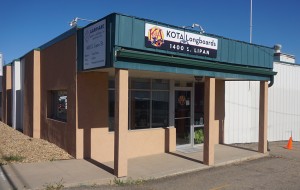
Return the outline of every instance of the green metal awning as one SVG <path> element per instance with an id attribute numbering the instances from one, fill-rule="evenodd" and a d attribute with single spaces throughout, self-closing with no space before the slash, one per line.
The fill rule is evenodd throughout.
<path id="1" fill-rule="evenodd" d="M 196 69 L 206 70 L 220 72 L 237 74 L 248 75 L 258 76 L 262 76 L 270 78 L 277 74 L 277 73 L 269 69 L 263 68 L 244 66 L 229 64 L 216 62 L 212 62 L 206 61 L 187 58 L 161 54 L 151 53 L 133 50 L 126 49 L 122 49 L 117 51 L 117 60 L 126 60 L 142 62 L 150 62 L 156 65 L 166 65 L 174 67 L 184 67 Z"/>

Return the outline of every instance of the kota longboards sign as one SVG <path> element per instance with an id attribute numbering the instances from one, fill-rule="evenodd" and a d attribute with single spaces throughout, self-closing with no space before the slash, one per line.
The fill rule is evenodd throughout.
<path id="1" fill-rule="evenodd" d="M 178 30 L 174 29 L 146 23 L 145 26 L 145 46 L 149 48 L 154 48 L 172 51 L 188 54 L 203 56 L 214 58 L 218 57 L 217 56 L 218 43 L 218 39 L 206 36 L 185 31 L 186 30 Z"/>

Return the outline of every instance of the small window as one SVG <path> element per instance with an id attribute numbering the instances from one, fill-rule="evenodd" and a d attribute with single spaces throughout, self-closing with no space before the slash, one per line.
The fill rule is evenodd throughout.
<path id="1" fill-rule="evenodd" d="M 51 107 L 50 114 L 47 116 L 49 117 L 56 120 L 63 121 L 67 121 L 67 91 L 65 90 L 59 90 L 55 91 L 51 91 L 50 94 L 51 101 L 49 102 Z"/>

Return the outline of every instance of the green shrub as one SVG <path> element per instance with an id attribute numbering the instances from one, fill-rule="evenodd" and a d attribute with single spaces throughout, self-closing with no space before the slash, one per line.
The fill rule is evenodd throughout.
<path id="1" fill-rule="evenodd" d="M 200 144 L 204 142 L 204 136 L 203 129 L 198 129 L 200 130 L 196 130 L 195 133 L 194 140 L 196 141 L 193 141 L 197 144 Z"/>
<path id="2" fill-rule="evenodd" d="M 11 155 L 7 156 L 3 156 L 2 159 L 8 162 L 21 162 L 24 158 L 24 157 L 17 155 Z"/>

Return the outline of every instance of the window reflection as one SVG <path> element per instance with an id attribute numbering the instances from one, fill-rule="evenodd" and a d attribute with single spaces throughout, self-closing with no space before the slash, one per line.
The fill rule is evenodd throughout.
<path id="1" fill-rule="evenodd" d="M 150 126 L 150 91 L 131 91 L 131 129 L 142 129 L 149 128 Z"/>
<path id="2" fill-rule="evenodd" d="M 51 91 L 51 109 L 50 118 L 62 121 L 67 121 L 67 91 L 65 90 L 61 90 L 57 91 Z"/>

